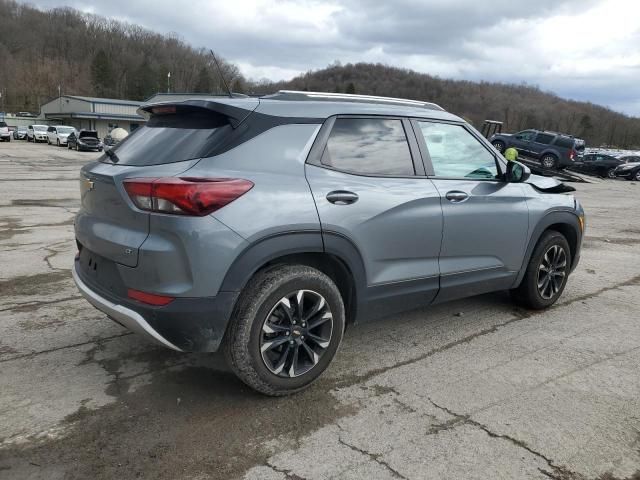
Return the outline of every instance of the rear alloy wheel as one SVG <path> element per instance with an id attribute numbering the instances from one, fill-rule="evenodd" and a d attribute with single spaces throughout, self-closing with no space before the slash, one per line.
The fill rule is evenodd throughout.
<path id="1" fill-rule="evenodd" d="M 640 181 L 640 169 L 638 170 L 637 170 L 635 174 L 632 178 L 634 178 L 636 182 L 637 181 Z"/>
<path id="2" fill-rule="evenodd" d="M 503 142 L 499 141 L 496 141 L 491 144 L 500 152 L 503 153 L 505 149 L 505 145 Z"/>
<path id="3" fill-rule="evenodd" d="M 333 281 L 322 272 L 304 265 L 282 265 L 267 269 L 255 275 L 245 288 L 239 299 L 225 339 L 225 352 L 229 365 L 239 378 L 252 388 L 264 394 L 278 396 L 294 393 L 307 387 L 322 374 L 333 358 L 341 342 L 345 325 L 344 307 L 341 295 Z"/>
<path id="4" fill-rule="evenodd" d="M 548 154 L 544 156 L 543 156 L 541 160 L 542 166 L 549 169 L 553 169 L 557 167 L 557 159 L 554 155 Z"/>
<path id="5" fill-rule="evenodd" d="M 331 342 L 331 337 L 333 329 L 333 318 L 330 307 L 322 295 L 312 290 L 299 290 L 281 298 L 264 320 L 260 342 L 260 350 L 264 364 L 272 373 L 285 378 L 291 378 L 303 375 L 308 372 L 318 364 Z"/>
<path id="6" fill-rule="evenodd" d="M 561 295 L 566 285 L 570 271 L 571 261 L 571 252 L 566 238 L 559 232 L 550 230 L 544 233 L 533 252 L 520 286 L 511 292 L 516 301 L 526 307 L 534 309 L 542 309 L 553 305 Z"/>

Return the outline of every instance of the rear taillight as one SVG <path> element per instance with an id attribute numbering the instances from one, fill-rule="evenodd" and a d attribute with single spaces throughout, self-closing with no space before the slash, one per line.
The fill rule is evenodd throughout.
<path id="1" fill-rule="evenodd" d="M 577 155 L 577 152 L 575 150 L 571 150 L 570 155 L 569 153 L 569 158 L 571 161 L 575 161 L 574 160 Z"/>
<path id="2" fill-rule="evenodd" d="M 255 185 L 249 180 L 233 178 L 219 178 L 170 177 L 166 178 L 132 178 L 124 180 L 124 187 L 135 205 L 142 210 L 171 214 L 205 216 L 223 207 L 249 191 Z"/>

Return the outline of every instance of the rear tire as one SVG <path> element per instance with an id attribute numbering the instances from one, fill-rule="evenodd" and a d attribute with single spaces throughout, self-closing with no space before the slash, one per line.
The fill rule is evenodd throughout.
<path id="1" fill-rule="evenodd" d="M 541 162 L 542 166 L 549 169 L 556 169 L 557 167 L 558 160 L 554 155 L 550 154 L 547 154 L 542 157 Z"/>
<path id="2" fill-rule="evenodd" d="M 554 304 L 562 294 L 568 279 L 572 260 L 569 245 L 565 237 L 557 231 L 549 230 L 543 234 L 535 248 L 527 266 L 525 274 L 519 287 L 511 291 L 516 302 L 527 308 L 538 310 L 547 308 Z"/>
<path id="3" fill-rule="evenodd" d="M 224 350 L 229 366 L 243 382 L 260 393 L 272 396 L 281 396 L 295 393 L 306 388 L 318 378 L 328 366 L 335 355 L 342 340 L 345 323 L 344 304 L 339 291 L 334 282 L 322 272 L 304 265 L 282 265 L 266 269 L 256 274 L 245 287 L 238 300 L 225 340 Z"/>
<path id="4" fill-rule="evenodd" d="M 630 179 L 636 181 L 640 181 L 640 170 L 637 170 L 635 174 L 630 177 Z"/>

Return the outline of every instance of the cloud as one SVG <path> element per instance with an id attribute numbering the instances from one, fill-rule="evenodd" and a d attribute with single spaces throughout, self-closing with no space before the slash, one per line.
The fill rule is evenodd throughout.
<path id="1" fill-rule="evenodd" d="M 640 34 L 640 3 L 620 0 L 503 0 L 484 2 L 473 0 L 240 0 L 232 2 L 192 0 L 185 9 L 165 0 L 98 0 L 88 4 L 73 0 L 65 4 L 75 8 L 139 24 L 162 33 L 175 32 L 194 46 L 212 48 L 241 67 L 244 74 L 252 78 L 286 79 L 304 71 L 321 68 L 334 61 L 351 62 L 364 61 L 379 62 L 451 78 L 529 83 L 571 98 L 601 103 L 631 114 L 640 115 Z M 65 0 L 35 0 L 36 5 L 46 8 L 57 6 Z"/>

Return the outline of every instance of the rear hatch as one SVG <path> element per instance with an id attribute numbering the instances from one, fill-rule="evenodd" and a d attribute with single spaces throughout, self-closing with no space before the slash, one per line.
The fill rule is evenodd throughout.
<path id="1" fill-rule="evenodd" d="M 156 178 L 177 176 L 194 166 L 202 157 L 211 155 L 218 146 L 225 144 L 232 135 L 234 129 L 233 124 L 241 117 L 246 117 L 259 103 L 249 101 L 250 111 L 232 112 L 224 102 L 220 107 L 216 102 L 205 102 L 200 107 L 183 103 L 155 108 L 151 106 L 142 110 L 150 115 L 149 121 L 102 156 L 99 160 L 82 168 L 80 181 L 81 199 L 81 209 L 76 217 L 75 226 L 77 241 L 85 248 L 102 257 L 130 267 L 137 267 L 139 249 L 149 234 L 151 214 L 136 207 L 124 188 L 123 181 L 128 178 Z"/>

